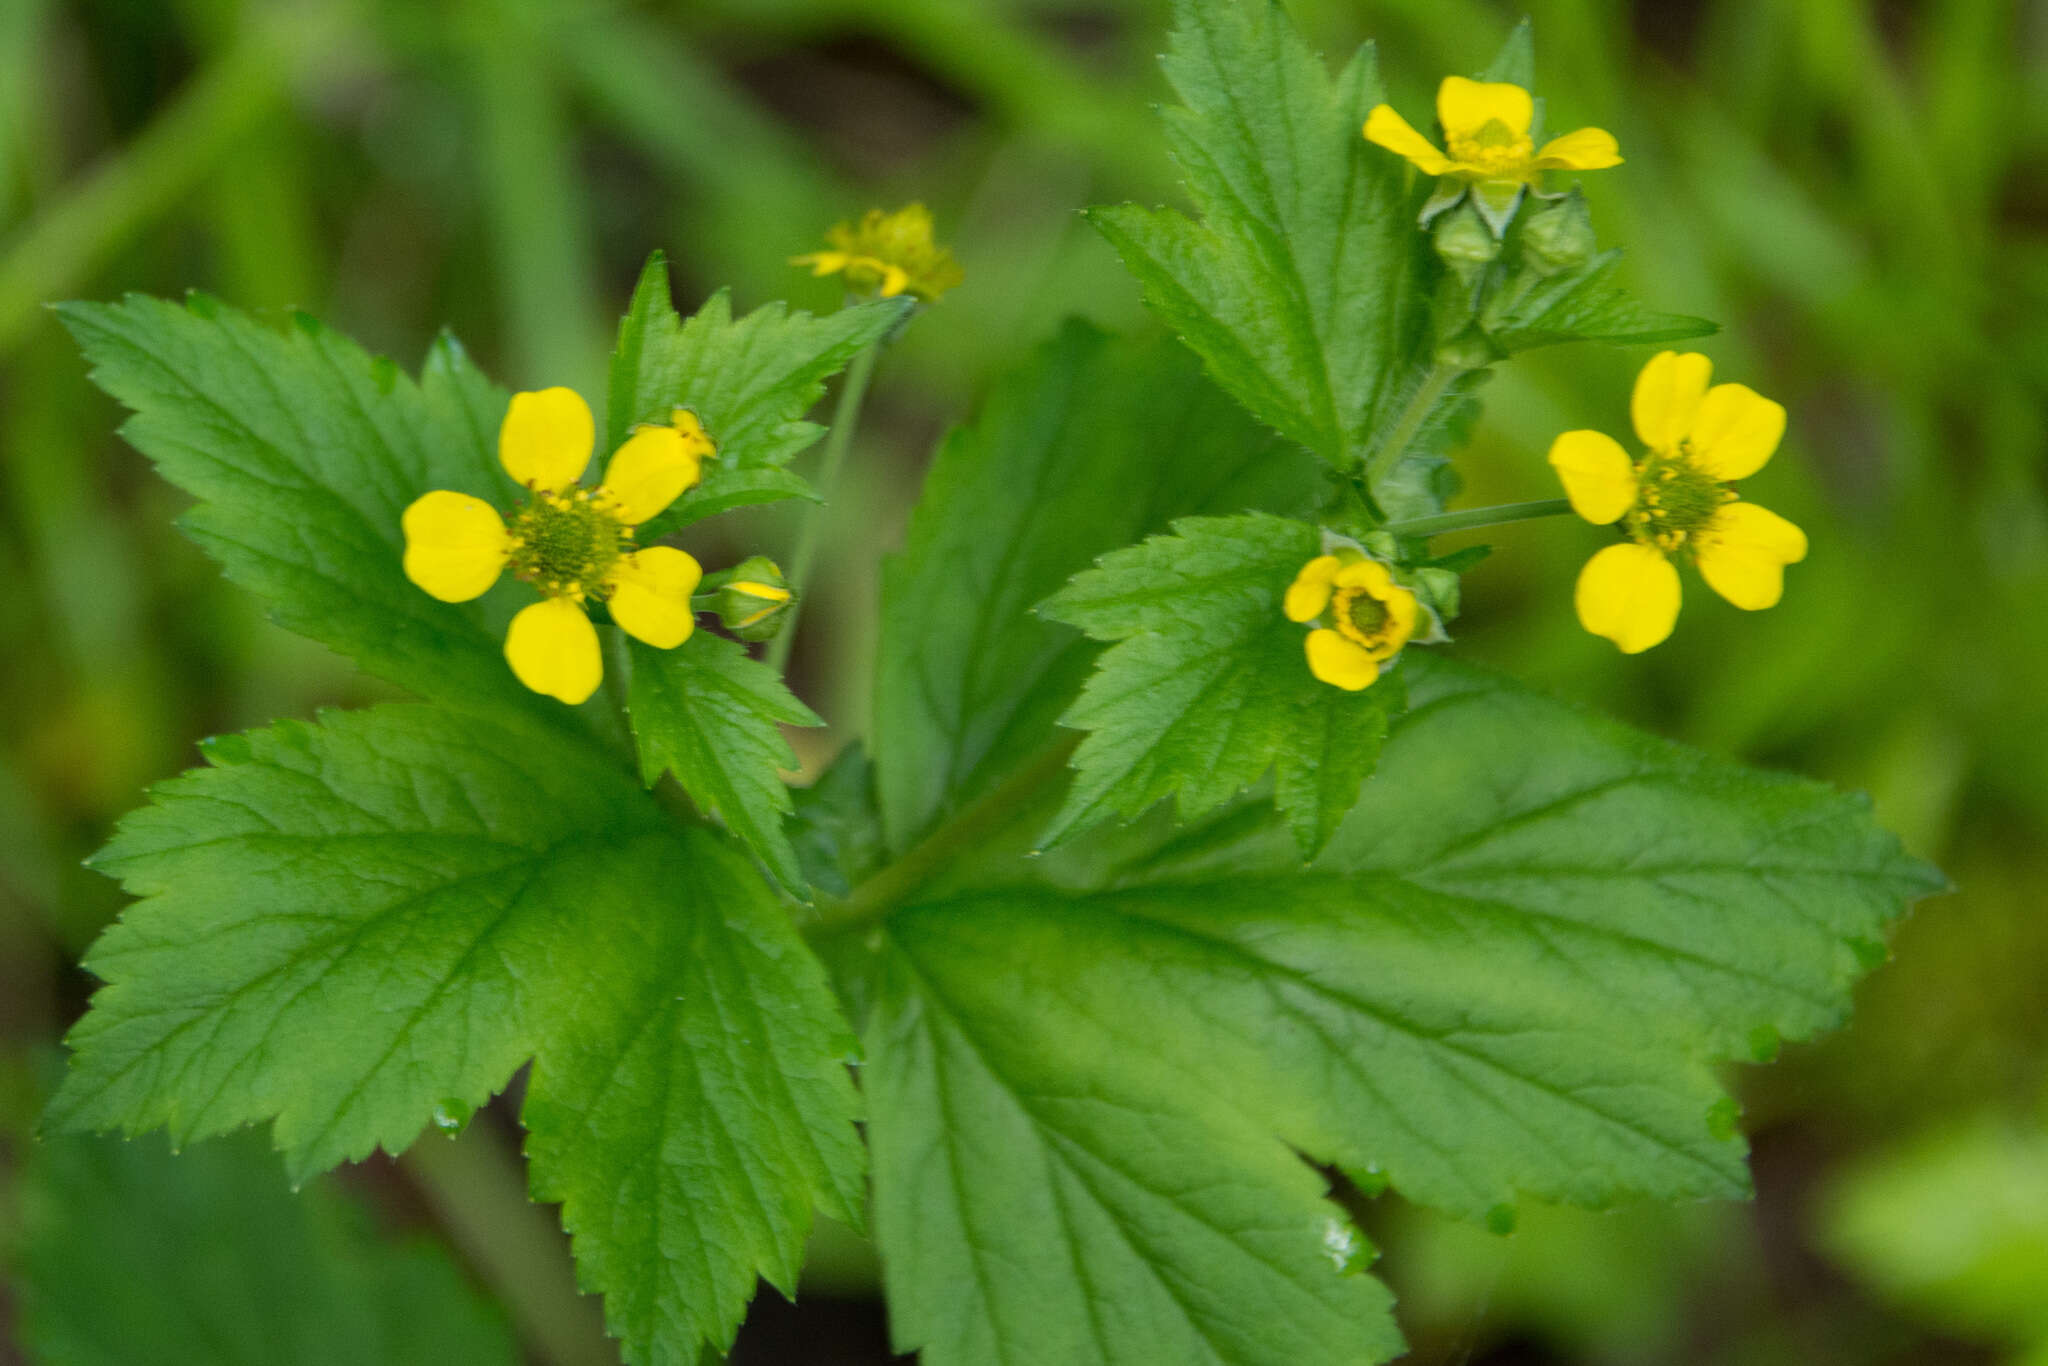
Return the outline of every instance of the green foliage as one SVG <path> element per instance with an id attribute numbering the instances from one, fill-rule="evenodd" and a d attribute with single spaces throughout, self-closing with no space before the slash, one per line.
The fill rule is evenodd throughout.
<path id="1" fill-rule="evenodd" d="M 394 1249 L 375 1237 L 356 1210 L 323 1183 L 293 1196 L 259 1139 L 249 1134 L 173 1157 L 161 1138 L 132 1142 L 67 1137 L 38 1143 L 23 1180 L 22 1344 L 42 1366 L 338 1366 L 368 1361 L 445 1363 L 449 1366 L 509 1366 L 518 1359 L 503 1319 L 479 1300 L 441 1250 L 424 1242 Z"/>
<path id="2" fill-rule="evenodd" d="M 400 514 L 421 493 L 447 487 L 509 505 L 515 488 L 496 460 L 496 430 L 506 399 L 475 372 L 452 339 L 439 341 L 419 383 L 302 313 L 287 331 L 273 330 L 200 294 L 184 307 L 135 295 L 118 305 L 68 304 L 59 312 L 91 361 L 95 382 L 136 412 L 122 431 L 165 477 L 200 500 L 181 525 L 239 583 L 270 603 L 279 622 L 354 659 L 367 671 L 436 701 L 498 714 L 561 716 L 518 684 L 506 668 L 498 637 L 475 611 L 441 605 L 405 579 Z"/>
<path id="3" fill-rule="evenodd" d="M 819 726 L 824 722 L 791 694 L 775 671 L 749 657 L 741 644 L 700 630 L 674 650 L 659 650 L 634 641 L 629 704 L 644 779 L 650 786 L 669 770 L 702 810 L 716 815 L 765 862 L 782 886 L 800 896 L 806 883 L 782 823 L 792 803 L 779 771 L 798 766 L 779 726 Z"/>
<path id="4" fill-rule="evenodd" d="M 1523 1197 L 1600 1207 L 1626 1197 L 1696 1198 L 1744 1193 L 1743 1146 L 1710 1064 L 1836 1023 L 1873 944 L 1905 899 L 1940 885 L 1848 800 L 1812 783 L 1751 773 L 1573 712 L 1506 681 L 1429 658 L 1409 661 L 1412 709 L 1397 721 L 1363 801 L 1307 874 L 1283 832 L 1262 825 L 1191 855 L 1185 836 L 1089 885 L 959 892 L 893 916 L 883 951 L 884 1004 L 870 1028 L 870 1098 L 879 1230 L 902 1347 L 924 1346 L 934 1366 L 1020 1359 L 1057 1331 L 1063 1360 L 1336 1363 L 1386 1359 L 1396 1339 L 1373 1289 L 1332 1274 L 1328 1254 L 1354 1270 L 1363 1247 L 1288 1149 L 1428 1204 L 1505 1227 Z M 1117 1313 L 1091 1313 L 1106 1282 Z"/>
<path id="5" fill-rule="evenodd" d="M 1384 99 L 1370 46 L 1360 51 L 1335 82 L 1274 0 L 1208 5 L 1180 0 L 1165 72 L 1186 105 L 1166 114 L 1168 143 L 1202 219 L 1130 205 L 1092 210 L 1090 216 L 1143 284 L 1148 305 L 1203 358 L 1215 380 L 1260 419 L 1338 467 L 1353 466 L 1398 401 L 1426 323 L 1426 293 L 1418 290 L 1412 265 L 1422 248 L 1400 164 L 1368 147 L 1360 132 L 1369 109 Z"/>
<path id="6" fill-rule="evenodd" d="M 1618 345 L 1643 345 L 1695 339 L 1718 330 L 1706 320 L 1648 310 L 1616 281 L 1621 259 L 1619 248 L 1598 254 L 1579 267 L 1536 282 L 1483 313 L 1488 338 L 1506 354 L 1573 341 L 1595 341 Z"/>
<path id="7" fill-rule="evenodd" d="M 401 1151 L 445 1100 L 475 1107 L 533 1057 L 526 1113 L 535 1192 L 563 1202 L 587 1287 L 606 1292 L 609 1320 L 635 1362 L 689 1361 L 699 1337 L 726 1344 L 759 1275 L 791 1288 L 812 1205 L 852 1220 L 861 1174 L 847 1034 L 819 968 L 748 864 L 707 831 L 673 829 L 627 775 L 586 745 L 537 726 L 519 728 L 406 704 L 282 725 L 213 744 L 210 767 L 162 784 L 97 859 L 142 899 L 97 944 L 87 964 L 106 984 L 71 1037 L 74 1064 L 46 1120 L 57 1127 L 168 1128 L 179 1143 L 269 1118 L 294 1179 L 378 1147 Z"/>
<path id="8" fill-rule="evenodd" d="M 1095 652 L 1071 631 L 1033 617 L 1029 610 L 1095 557 L 1193 511 L 1300 506 L 1314 484 L 1311 465 L 1249 423 L 1171 341 L 1119 342 L 1075 321 L 989 396 L 976 423 L 950 434 L 935 458 L 903 549 L 885 568 L 872 749 L 883 822 L 890 848 L 901 852 L 940 817 L 969 801 L 1043 744 L 1046 730 L 1070 703 Z"/>
<path id="9" fill-rule="evenodd" d="M 1089 733 L 1074 757 L 1078 776 L 1045 838 L 1051 841 L 1113 815 L 1129 819 L 1171 794 L 1182 821 L 1203 816 L 1273 773 L 1275 804 L 1288 821 L 1304 858 L 1319 850 L 1351 807 L 1377 756 L 1390 714 L 1401 706 L 1397 674 L 1356 693 L 1316 680 L 1304 659 L 1305 628 L 1282 615 L 1281 597 L 1301 567 L 1322 550 L 1314 526 L 1257 513 L 1233 518 L 1189 518 L 1174 524 L 1173 533 L 1109 555 L 1044 604 L 1044 615 L 1080 627 L 1098 640 L 1116 641 L 1061 722 Z"/>
<path id="10" fill-rule="evenodd" d="M 1847 1171 L 1821 1207 L 1821 1237 L 1840 1262 L 1887 1297 L 1955 1333 L 2048 1354 L 2048 1307 L 2040 1290 L 2048 1281 L 2048 1136 L 2038 1122 L 1982 1113 L 1871 1155 Z"/>
<path id="11" fill-rule="evenodd" d="M 808 484 L 784 468 L 792 457 L 816 441 L 823 429 L 801 418 L 821 397 L 824 381 L 905 317 L 910 300 L 883 300 L 816 317 L 775 302 L 735 321 L 727 292 L 716 293 L 686 322 L 671 302 L 665 258 L 656 252 L 646 265 L 620 328 L 610 372 L 605 448 L 616 449 L 639 423 L 666 424 L 677 406 L 693 410 L 717 446 L 718 458 L 706 465 L 703 479 L 642 533 L 653 537 L 732 508 L 795 497 L 816 499 Z"/>

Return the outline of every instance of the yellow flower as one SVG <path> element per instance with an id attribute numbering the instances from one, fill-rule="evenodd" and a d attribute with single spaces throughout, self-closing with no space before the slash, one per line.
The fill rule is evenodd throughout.
<path id="1" fill-rule="evenodd" d="M 1754 504 L 1742 502 L 1727 484 L 1761 470 L 1781 440 L 1787 418 L 1784 407 L 1735 382 L 1709 386 L 1711 363 L 1704 354 L 1663 352 L 1646 364 L 1636 383 L 1631 404 L 1633 425 L 1648 452 L 1635 461 L 1609 436 L 1588 430 L 1566 432 L 1555 439 L 1549 455 L 1576 513 L 1596 525 L 1620 523 L 1630 540 L 1598 552 L 1584 567 L 1576 584 L 1576 609 L 1584 629 L 1612 640 L 1624 653 L 1642 652 L 1669 637 L 1679 610 L 1681 593 L 1674 557 L 1690 557 L 1710 587 L 1740 609 L 1761 610 L 1781 600 L 1784 566 L 1805 558 L 1808 538 L 1795 524 Z"/>
<path id="2" fill-rule="evenodd" d="M 465 602 L 484 594 L 506 568 L 541 592 L 543 600 L 520 611 L 510 623 L 504 653 L 524 685 L 574 706 L 590 697 L 602 679 L 602 660 L 597 635 L 582 606 L 588 598 L 607 602 L 612 619 L 629 634 L 657 648 L 674 648 L 695 629 L 691 597 L 703 573 L 694 557 L 668 546 L 633 549 L 634 531 L 700 480 L 702 461 L 715 451 L 694 413 L 677 408 L 669 426 L 639 426 L 611 457 L 602 483 L 593 489 L 575 487 L 591 456 L 596 427 L 586 402 L 569 388 L 514 394 L 498 437 L 500 461 L 529 492 L 528 502 L 506 515 L 479 498 L 444 490 L 427 493 L 403 513 L 404 571 L 415 584 L 443 602 Z"/>
<path id="3" fill-rule="evenodd" d="M 1598 170 L 1621 164 L 1616 138 L 1603 129 L 1589 127 L 1549 140 L 1539 150 L 1533 142 L 1534 102 L 1528 91 L 1514 83 L 1477 81 L 1450 75 L 1441 82 L 1436 107 L 1448 152 L 1439 149 L 1384 102 L 1371 110 L 1364 126 L 1365 139 L 1405 157 L 1426 174 L 1449 178 L 1475 187 L 1477 200 L 1498 215 L 1510 210 L 1524 186 L 1536 186 L 1543 170 Z M 1433 208 L 1449 207 L 1457 195 L 1432 199 Z M 1498 234 L 1506 220 L 1489 218 Z"/>
<path id="4" fill-rule="evenodd" d="M 935 244 L 931 214 L 922 203 L 912 203 L 894 212 L 870 209 L 857 225 L 841 223 L 826 232 L 831 249 L 790 258 L 791 264 L 811 266 L 815 277 L 843 272 L 849 289 L 859 292 L 877 292 L 882 297 L 894 297 L 907 292 L 931 302 L 961 283 L 965 276 L 948 249 Z"/>
<path id="5" fill-rule="evenodd" d="M 1286 592 L 1282 608 L 1290 621 L 1319 623 L 1306 637 L 1305 650 L 1310 670 L 1319 680 L 1352 692 L 1371 687 L 1414 634 L 1420 608 L 1415 593 L 1394 581 L 1386 565 L 1349 549 L 1336 554 L 1323 554 L 1306 563 Z"/>

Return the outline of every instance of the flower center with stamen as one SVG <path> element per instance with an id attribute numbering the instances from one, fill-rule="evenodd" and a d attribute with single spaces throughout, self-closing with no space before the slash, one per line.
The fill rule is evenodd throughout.
<path id="1" fill-rule="evenodd" d="M 1490 119 L 1474 134 L 1447 138 L 1450 154 L 1454 160 L 1478 167 L 1484 171 L 1503 174 L 1521 171 L 1533 155 L 1533 141 L 1527 134 L 1515 135 L 1500 119 Z"/>
<path id="2" fill-rule="evenodd" d="M 513 544 L 509 559 L 510 570 L 548 596 L 581 599 L 603 593 L 605 580 L 623 554 L 630 549 L 632 532 L 605 503 L 583 488 L 565 492 L 538 494 L 509 518 Z"/>
<path id="3" fill-rule="evenodd" d="M 1391 618 L 1386 606 L 1361 587 L 1339 589 L 1334 596 L 1331 613 L 1336 629 L 1347 638 L 1358 644 L 1369 648 L 1382 644 Z"/>
<path id="4" fill-rule="evenodd" d="M 1636 504 L 1623 516 L 1624 528 L 1633 539 L 1672 554 L 1700 532 L 1737 494 L 1694 464 L 1686 450 L 1673 453 L 1651 452 L 1634 466 L 1639 488 Z"/>

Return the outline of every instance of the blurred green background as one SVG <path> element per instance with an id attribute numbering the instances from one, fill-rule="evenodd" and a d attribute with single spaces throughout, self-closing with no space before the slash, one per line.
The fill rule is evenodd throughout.
<path id="1" fill-rule="evenodd" d="M 921 197 L 969 276 L 886 357 L 829 536 L 793 678 L 836 728 L 803 741 L 814 764 L 861 724 L 877 556 L 893 544 L 934 437 L 1066 312 L 1141 328 L 1137 290 L 1074 210 L 1095 201 L 1176 199 L 1155 121 L 1166 0 L 704 0 L 663 5 L 534 0 L 0 0 L 0 896 L 0 1264 L 31 1267 L 0 1294 L 0 1361 L 160 1360 L 67 1354 L 63 1301 L 35 1281 L 102 1243 L 108 1212 L 159 1204 L 138 1268 L 276 1217 L 282 1177 L 257 1144 L 238 1147 L 251 1214 L 229 1226 L 159 1158 L 116 1200 L 76 1175 L 94 1159 L 27 1140 L 51 1047 L 91 989 L 74 961 L 121 899 L 79 863 L 148 784 L 194 762 L 196 738 L 382 695 L 341 660 L 276 628 L 172 527 L 183 503 L 131 450 L 43 301 L 200 287 L 260 311 L 301 306 L 410 364 L 445 322 L 510 386 L 596 385 L 609 330 L 648 249 L 669 251 L 684 306 L 728 282 L 745 308 L 779 297 L 830 308 L 836 289 L 784 264 L 835 219 Z M 1871 792 L 1884 819 L 1960 889 L 1915 913 L 1842 1034 L 1737 1077 L 1757 1151 L 1755 1205 L 1526 1214 L 1507 1239 L 1381 1202 L 1374 1229 L 1420 1363 L 2048 1363 L 2048 643 L 2048 5 L 2020 0 L 1292 0 L 1295 17 L 1330 53 L 1376 36 L 1396 102 L 1420 124 L 1440 74 L 1481 68 L 1518 14 L 1532 13 L 1551 127 L 1607 126 L 1629 162 L 1586 183 L 1603 241 L 1628 248 L 1634 285 L 1650 306 L 1724 321 L 1704 350 L 1793 413 L 1785 453 L 1744 491 L 1809 528 L 1814 546 L 1775 612 L 1744 617 L 1695 586 L 1673 641 L 1629 660 L 1574 625 L 1569 585 L 1598 538 L 1564 520 L 1506 528 L 1467 585 L 1460 650 L 1667 735 Z M 397 1238 L 439 1240 L 497 1309 L 534 1363 L 611 1361 L 545 1212 L 521 1204 L 514 1132 L 495 1106 L 459 1139 L 322 1180 L 340 1214 L 267 1239 L 333 1238 L 346 1266 Z M 1637 355 L 1576 346 L 1515 362 L 1486 390 L 1487 418 L 1462 463 L 1472 503 L 1554 495 L 1542 454 L 1563 427 L 1622 428 Z M 736 1360 L 816 1363 L 885 1361 L 866 1250 L 845 1234 L 825 1237 L 800 1311 L 763 1296 Z M 702 559 L 787 551 L 795 523 L 776 509 L 739 517 Z"/>

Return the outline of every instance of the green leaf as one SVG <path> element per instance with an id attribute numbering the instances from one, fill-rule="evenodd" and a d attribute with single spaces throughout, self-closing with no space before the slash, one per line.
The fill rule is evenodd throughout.
<path id="1" fill-rule="evenodd" d="M 712 832 L 672 828 L 627 772 L 554 732 L 404 704 L 257 731 L 212 748 L 213 765 L 158 786 L 152 805 L 128 817 L 96 861 L 142 898 L 93 948 L 86 965 L 106 983 L 69 1039 L 76 1056 L 47 1120 L 64 1128 L 168 1128 L 177 1143 L 270 1118 L 293 1179 L 379 1147 L 402 1151 L 444 1101 L 476 1107 L 532 1057 L 527 1112 L 535 1191 L 564 1202 L 586 1286 L 607 1293 L 609 1319 L 633 1362 L 693 1362 L 699 1338 L 726 1345 L 759 1272 L 789 1290 L 813 1203 L 845 1219 L 861 1170 L 846 1033 L 820 969 L 748 862 Z"/>
<path id="2" fill-rule="evenodd" d="M 1369 110 L 1383 99 L 1371 48 L 1363 48 L 1334 83 L 1275 0 L 1212 5 L 1180 0 L 1165 72 L 1186 106 L 1166 112 L 1169 144 L 1202 219 L 1129 205 L 1089 211 L 1143 287 L 1148 305 L 1203 358 L 1215 380 L 1260 419 L 1339 467 L 1349 467 L 1397 409 L 1427 327 L 1426 298 L 1417 288 L 1422 240 L 1401 161 L 1365 143 L 1361 128 Z"/>
<path id="3" fill-rule="evenodd" d="M 781 468 L 822 434 L 823 428 L 800 419 L 822 396 L 824 381 L 895 326 L 912 306 L 907 298 L 854 305 L 820 318 L 774 302 L 735 321 L 727 292 L 716 293 L 686 322 L 671 302 L 665 258 L 657 252 L 648 261 L 622 323 L 610 370 L 606 449 L 616 449 L 639 423 L 667 423 L 676 407 L 693 409 L 716 444 L 719 457 L 706 465 L 704 480 L 649 526 L 647 535 L 658 535 L 730 508 L 794 497 L 816 498 L 807 485 Z"/>
<path id="4" fill-rule="evenodd" d="M 1718 331 L 1718 325 L 1705 319 L 1653 311 L 1640 304 L 1615 280 L 1622 254 L 1617 248 L 1599 254 L 1580 268 L 1548 278 L 1508 307 L 1488 316 L 1489 337 L 1508 354 L 1571 341 L 1592 341 L 1618 345 L 1647 344 L 1698 338 Z"/>
<path id="5" fill-rule="evenodd" d="M 1037 618 L 1030 609 L 1096 556 L 1195 511 L 1296 510 L 1305 504 L 1316 480 L 1313 462 L 1258 429 L 1202 376 L 1196 363 L 1169 340 L 1115 341 L 1084 323 L 1072 322 L 1023 369 L 996 386 L 974 424 L 950 434 L 936 456 L 902 553 L 886 563 L 872 738 L 877 791 L 889 845 L 899 851 L 1045 745 L 1045 734 L 1079 687 L 1096 650 L 1065 627 Z"/>
<path id="6" fill-rule="evenodd" d="M 808 882 L 830 896 L 843 897 L 885 863 L 880 814 L 874 790 L 874 767 L 860 743 L 849 744 L 810 786 L 795 790 L 791 838 Z"/>
<path id="7" fill-rule="evenodd" d="M 1028 1360 L 1049 1340 L 1053 1359 L 1163 1365 L 1197 1360 L 1301 1366 L 1386 1359 L 1397 1344 L 1380 1292 L 1316 1259 L 1353 1238 L 1287 1150 L 1431 1205 L 1502 1227 L 1525 1197 L 1600 1207 L 1628 1197 L 1730 1197 L 1748 1189 L 1735 1111 L 1713 1068 L 1838 1023 L 1901 904 L 1942 884 L 1871 823 L 1866 805 L 1804 780 L 1750 772 L 1592 718 L 1493 677 L 1417 652 L 1405 664 L 1413 707 L 1397 720 L 1363 799 L 1307 874 L 1284 831 L 1243 829 L 1191 853 L 1185 833 L 1092 884 L 961 892 L 897 910 L 886 924 L 884 1008 L 870 1030 L 870 1133 L 876 1157 L 876 1217 L 900 1341 L 937 1366 Z"/>
<path id="8" fill-rule="evenodd" d="M 259 1137 L 244 1134 L 172 1156 L 161 1139 L 128 1143 L 66 1136 L 34 1145 L 22 1185 L 25 1230 L 21 1265 L 22 1343 L 37 1361 L 54 1366 L 349 1366 L 362 1362 L 432 1362 L 458 1366 L 508 1366 L 520 1359 L 500 1313 L 480 1300 L 440 1247 L 415 1239 L 399 1247 L 379 1240 L 360 1211 L 324 1182 L 293 1196 Z"/>
<path id="9" fill-rule="evenodd" d="M 1941 1127 L 1861 1158 L 1827 1191 L 1819 1209 L 1821 1240 L 1839 1262 L 1887 1300 L 1955 1334 L 2048 1351 L 2048 1310 L 2040 1291 L 2048 1281 L 2048 1135 L 2039 1123 L 1988 1111 L 1943 1121 Z"/>
<path id="10" fill-rule="evenodd" d="M 1533 91 L 1535 73 L 1532 22 L 1525 16 L 1516 24 L 1489 65 L 1477 78 L 1486 82 L 1508 82 Z"/>
<path id="11" fill-rule="evenodd" d="M 1187 519 L 1174 523 L 1174 533 L 1108 555 L 1043 605 L 1044 615 L 1078 626 L 1099 640 L 1122 642 L 1106 653 L 1062 723 L 1089 732 L 1073 759 L 1078 776 L 1044 838 L 1051 842 L 1114 815 L 1129 819 L 1171 794 L 1182 821 L 1205 814 L 1274 774 L 1276 806 L 1286 816 L 1304 858 L 1321 848 L 1355 800 L 1378 755 L 1388 716 L 1401 706 L 1398 674 L 1355 694 L 1323 683 L 1311 675 L 1304 654 L 1305 627 L 1286 619 L 1280 607 L 1286 587 L 1322 546 L 1314 526 L 1265 515 Z"/>
<path id="12" fill-rule="evenodd" d="M 776 878 L 794 894 L 803 895 L 806 883 L 782 822 L 791 810 L 791 797 L 779 771 L 796 769 L 798 761 L 779 727 L 823 725 L 821 719 L 790 692 L 776 671 L 750 657 L 741 644 L 699 629 L 674 650 L 659 650 L 634 641 L 629 708 L 638 745 L 642 778 L 649 786 L 670 770 L 700 809 L 716 815 L 765 862 Z"/>
<path id="13" fill-rule="evenodd" d="M 184 307 L 137 295 L 117 305 L 67 303 L 58 310 L 91 361 L 95 382 L 135 412 L 123 432 L 166 479 L 199 499 L 181 525 L 236 581 L 269 601 L 278 622 L 354 658 L 367 671 L 425 696 L 472 710 L 563 718 L 563 710 L 521 687 L 503 662 L 501 636 L 479 611 L 437 603 L 403 575 L 400 514 L 421 493 L 450 487 L 508 506 L 515 489 L 496 461 L 496 434 L 506 397 L 476 372 L 451 338 L 438 342 L 420 383 L 303 314 L 281 333 L 200 294 Z"/>
<path id="14" fill-rule="evenodd" d="M 1142 1013 L 1164 994 L 1144 989 L 1094 1015 L 1062 993 L 1056 974 L 1072 970 L 1097 983 L 1104 974 L 996 903 L 975 903 L 901 917 L 890 929 L 884 994 L 869 1033 L 870 1138 L 876 1161 L 876 1218 L 895 1345 L 932 1366 L 1056 1362 L 1087 1366 L 1287 1363 L 1302 1366 L 1387 1360 L 1401 1347 L 1386 1289 L 1359 1273 L 1371 1250 L 1337 1207 L 1322 1200 L 1324 1181 L 1290 1151 L 1246 1096 L 1221 1095 L 1207 1069 L 1180 1070 L 1178 1041 L 1162 1037 L 1170 1017 Z M 959 953 L 952 931 L 976 940 L 982 913 L 996 916 L 985 928 L 1021 956 L 1004 967 Z"/>

